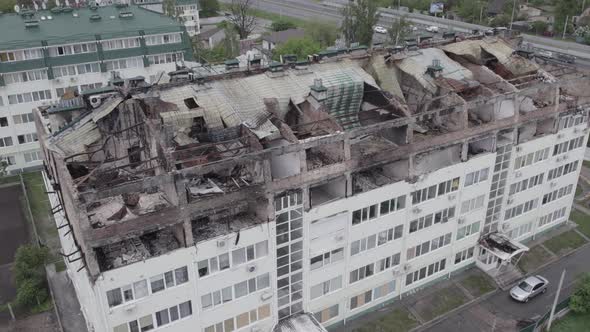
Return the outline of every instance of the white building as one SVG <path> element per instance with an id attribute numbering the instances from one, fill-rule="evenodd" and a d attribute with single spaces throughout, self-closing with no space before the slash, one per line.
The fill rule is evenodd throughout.
<path id="1" fill-rule="evenodd" d="M 108 7 L 77 9 L 67 8 L 44 11 L 0 15 L 0 157 L 9 163 L 8 172 L 15 172 L 40 167 L 42 160 L 33 121 L 32 110 L 39 106 L 56 102 L 67 89 L 80 92 L 106 86 L 115 73 L 122 78 L 143 76 L 147 79 L 155 78 L 160 72 L 176 71 L 176 64 L 192 58 L 190 41 L 183 28 L 172 20 L 155 13 L 135 7 Z"/>
<path id="2" fill-rule="evenodd" d="M 175 16 L 185 27 L 188 34 L 192 37 L 200 33 L 200 23 L 198 1 L 196 0 L 175 0 L 174 4 Z M 155 12 L 161 13 L 165 12 L 163 0 L 134 0 L 134 3 L 142 7 Z"/>
<path id="3" fill-rule="evenodd" d="M 576 76 L 561 80 L 517 55 L 499 39 L 465 41 L 435 49 L 387 54 L 388 64 L 381 53 L 368 60 L 382 86 L 347 55 L 318 59 L 322 64 L 300 64 L 289 70 L 275 64 L 264 73 L 250 74 L 228 67 L 228 75 L 211 76 L 207 82 L 177 83 L 134 92 L 128 101 L 115 92 L 89 114 L 53 113 L 51 121 L 62 121 L 72 115 L 68 128 L 52 133 L 36 122 L 49 170 L 48 187 L 59 188 L 50 198 L 54 207 L 65 207 L 56 216 L 60 237 L 72 280 L 88 324 L 94 331 L 269 331 L 298 320 L 300 313 L 310 313 L 326 327 L 344 322 L 474 265 L 506 284 L 505 271 L 515 272 L 514 261 L 527 252 L 526 241 L 567 221 L 588 135 L 587 98 L 580 87 L 588 86 Z M 477 64 L 478 56 L 493 57 L 489 67 Z M 354 58 L 365 62 L 362 49 Z M 104 128 L 120 128 L 105 136 Z M 477 54 L 479 46 L 487 52 Z"/>

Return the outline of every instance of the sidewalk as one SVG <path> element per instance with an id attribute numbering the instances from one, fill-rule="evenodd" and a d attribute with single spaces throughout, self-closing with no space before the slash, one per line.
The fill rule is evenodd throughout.
<path id="1" fill-rule="evenodd" d="M 73 287 L 65 271 L 59 272 L 55 272 L 55 264 L 47 265 L 47 272 L 50 285 L 54 298 L 55 305 L 57 309 L 58 319 L 62 326 L 63 332 L 87 332 L 87 327 L 84 316 L 81 314 L 80 306 Z"/>

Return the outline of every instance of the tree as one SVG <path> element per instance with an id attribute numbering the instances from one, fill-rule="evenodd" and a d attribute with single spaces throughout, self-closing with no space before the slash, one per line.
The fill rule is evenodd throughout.
<path id="1" fill-rule="evenodd" d="M 4 160 L 0 159 L 0 177 L 7 175 L 7 171 L 6 170 L 8 166 L 8 162 Z"/>
<path id="2" fill-rule="evenodd" d="M 234 58 L 239 55 L 239 41 L 233 25 L 225 27 L 225 38 L 217 45 L 211 49 L 204 47 L 198 39 L 194 37 L 193 44 L 194 55 L 198 62 L 206 64 L 220 63 L 221 62 L 228 59 Z"/>
<path id="3" fill-rule="evenodd" d="M 251 14 L 251 10 L 252 0 L 232 0 L 231 4 L 229 4 L 229 10 L 231 14 L 229 19 L 235 26 L 239 35 L 240 39 L 245 39 L 254 29 L 257 21 L 256 17 Z"/>
<path id="4" fill-rule="evenodd" d="M 586 273 L 580 280 L 574 292 L 571 297 L 569 305 L 572 310 L 577 313 L 585 314 L 590 312 L 590 274 Z"/>
<path id="5" fill-rule="evenodd" d="M 44 302 L 47 298 L 48 293 L 44 266 L 49 254 L 48 248 L 42 247 L 37 247 L 33 245 L 23 245 L 18 248 L 15 257 L 15 262 L 13 268 L 15 282 L 17 290 L 17 303 L 30 307 Z"/>
<path id="6" fill-rule="evenodd" d="M 480 22 L 480 18 L 483 18 L 483 12 L 487 6 L 487 2 L 468 0 L 461 0 L 458 4 L 457 9 L 457 13 L 460 17 L 466 21 L 471 23 L 476 22 Z"/>
<path id="7" fill-rule="evenodd" d="M 17 1 L 15 0 L 1 0 L 0 3 L 0 11 L 4 12 L 5 13 L 12 12 L 14 11 L 14 7 L 17 3 Z"/>
<path id="8" fill-rule="evenodd" d="M 281 19 L 272 22 L 269 28 L 273 31 L 282 31 L 296 28 L 296 25 L 292 22 L 281 18 Z"/>
<path id="9" fill-rule="evenodd" d="M 313 21 L 306 24 L 304 28 L 305 32 L 305 35 L 314 41 L 319 43 L 322 48 L 325 48 L 334 45 L 335 41 L 338 37 L 338 27 L 332 23 L 326 22 Z"/>
<path id="10" fill-rule="evenodd" d="M 300 59 L 304 59 L 309 55 L 318 53 L 322 49 L 321 45 L 317 42 L 313 40 L 308 37 L 302 38 L 296 38 L 290 39 L 286 42 L 276 47 L 273 51 L 273 60 L 279 60 L 281 55 L 294 54 Z"/>
<path id="11" fill-rule="evenodd" d="M 491 26 L 496 27 L 505 27 L 509 25 L 510 23 L 511 18 L 509 15 L 505 14 L 500 14 L 493 18 L 491 22 Z"/>
<path id="12" fill-rule="evenodd" d="M 220 6 L 218 0 L 200 0 L 199 3 L 201 8 L 200 12 L 200 16 L 205 17 L 211 17 L 216 16 L 219 10 L 220 10 Z"/>
<path id="13" fill-rule="evenodd" d="M 349 45 L 353 42 L 359 42 L 360 44 L 370 46 L 372 42 L 373 34 L 373 27 L 378 23 L 379 16 L 377 4 L 372 0 L 357 0 L 350 3 L 341 10 L 342 14 L 344 17 L 341 28 L 347 45 Z"/>
<path id="14" fill-rule="evenodd" d="M 560 0 L 555 2 L 556 6 L 554 16 L 553 30 L 556 35 L 562 35 L 566 21 L 566 17 L 568 23 L 566 29 L 567 32 L 573 32 L 572 17 L 580 14 L 581 9 L 583 0 Z"/>
<path id="15" fill-rule="evenodd" d="M 389 41 L 394 45 L 398 45 L 399 41 L 405 40 L 409 33 L 409 29 L 411 25 L 409 21 L 408 21 L 405 16 L 398 19 L 394 19 L 390 28 L 388 32 Z"/>
<path id="16" fill-rule="evenodd" d="M 546 22 L 540 21 L 536 21 L 531 24 L 532 28 L 532 29 L 535 33 L 536 34 L 540 34 L 544 33 L 547 29 L 548 28 L 548 24 Z"/>
<path id="17" fill-rule="evenodd" d="M 164 0 L 162 4 L 164 14 L 167 16 L 171 17 L 175 17 L 176 15 L 176 1 L 174 0 Z"/>

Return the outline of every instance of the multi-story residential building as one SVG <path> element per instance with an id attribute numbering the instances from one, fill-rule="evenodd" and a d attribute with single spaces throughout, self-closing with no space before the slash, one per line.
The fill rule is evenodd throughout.
<path id="1" fill-rule="evenodd" d="M 174 10 L 173 16 L 180 21 L 184 25 L 187 32 L 191 37 L 200 33 L 199 5 L 197 0 L 177 0 L 173 2 Z M 147 9 L 162 13 L 166 12 L 164 0 L 134 0 L 133 2 L 138 5 Z"/>
<path id="2" fill-rule="evenodd" d="M 321 53 L 313 61 L 242 70 L 228 60 L 226 73 L 191 73 L 194 80 L 122 90 L 112 86 L 108 93 L 84 95 L 77 110 L 64 103 L 52 108 L 39 108 L 35 117 L 48 174 L 46 185 L 56 191 L 50 195 L 70 276 L 88 324 L 96 331 L 266 331 L 297 330 L 298 326 L 336 325 L 475 265 L 504 284 L 519 277 L 513 262 L 527 252 L 526 241 L 567 221 L 588 134 L 586 79 L 560 69 L 550 72 L 519 56 L 501 39 L 486 37 L 412 51 L 404 50 L 394 53 L 367 52 L 362 49 Z M 43 117 L 53 125 L 46 128 Z"/>
<path id="3" fill-rule="evenodd" d="M 78 93 L 103 87 L 115 77 L 126 78 L 141 76 L 154 80 L 159 74 L 176 70 L 176 65 L 192 58 L 190 40 L 182 25 L 165 16 L 133 6 L 110 6 L 105 7 L 72 9 L 66 8 L 35 12 L 24 11 L 19 14 L 0 14 L 0 157 L 9 163 L 8 171 L 13 172 L 41 166 L 42 158 L 33 121 L 32 110 L 39 106 L 54 103 L 67 91 Z"/>

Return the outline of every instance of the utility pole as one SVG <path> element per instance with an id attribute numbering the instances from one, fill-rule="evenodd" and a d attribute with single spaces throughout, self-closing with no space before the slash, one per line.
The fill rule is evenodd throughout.
<path id="1" fill-rule="evenodd" d="M 513 0 L 513 6 L 512 11 L 510 24 L 509 29 L 512 31 L 513 24 L 515 11 L 516 3 L 517 0 Z"/>
<path id="2" fill-rule="evenodd" d="M 562 272 L 560 280 L 556 294 L 551 310 L 549 319 L 547 327 L 547 331 L 550 331 L 551 326 L 554 316 L 554 314 L 557 303 L 559 297 L 563 282 L 566 271 L 565 268 Z"/>
<path id="3" fill-rule="evenodd" d="M 567 25 L 569 16 L 566 16 L 565 23 L 564 22 L 564 27 L 562 37 L 562 39 L 565 39 L 565 35 L 567 30 Z"/>
<path id="4" fill-rule="evenodd" d="M 480 5 L 480 11 L 479 22 L 481 25 L 482 20 L 483 10 L 483 2 L 480 1 L 479 3 Z"/>

